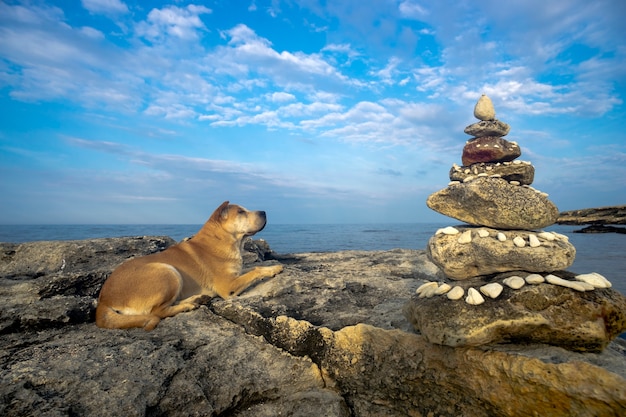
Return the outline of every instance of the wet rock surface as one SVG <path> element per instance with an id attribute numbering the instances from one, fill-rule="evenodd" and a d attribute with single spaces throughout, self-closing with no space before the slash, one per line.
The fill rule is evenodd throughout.
<path id="1" fill-rule="evenodd" d="M 129 257 L 151 253 L 173 243 L 170 238 L 142 237 L 68 242 L 40 242 L 16 245 L 0 243 L 0 396 L 0 415 L 223 416 L 268 416 L 285 415 L 372 416 L 439 415 L 443 416 L 620 415 L 626 411 L 626 363 L 622 341 L 614 341 L 599 353 L 582 353 L 544 344 L 498 344 L 456 348 L 429 342 L 425 336 L 413 331 L 402 310 L 424 281 L 441 279 L 441 273 L 421 250 L 357 251 L 279 255 L 270 252 L 266 244 L 248 244 L 248 262 L 271 264 L 281 262 L 286 271 L 249 289 L 236 299 L 226 301 L 216 298 L 200 309 L 163 320 L 154 331 L 97 329 L 92 319 L 98 289 L 115 265 Z M 434 311 L 429 320 L 435 324 L 443 319 L 444 311 Z M 489 300 L 477 307 L 489 307 Z"/>

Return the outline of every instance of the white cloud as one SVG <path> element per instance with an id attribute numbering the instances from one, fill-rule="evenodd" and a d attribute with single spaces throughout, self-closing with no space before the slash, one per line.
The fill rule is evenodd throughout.
<path id="1" fill-rule="evenodd" d="M 93 39 L 98 40 L 103 40 L 104 38 L 104 34 L 100 31 L 91 27 L 85 26 L 81 28 L 80 27 L 80 32 L 86 36 Z"/>
<path id="2" fill-rule="evenodd" d="M 292 94 L 283 92 L 273 92 L 275 93 L 268 94 L 269 98 L 270 101 L 278 103 L 282 103 L 291 101 L 295 100 L 296 97 Z"/>
<path id="3" fill-rule="evenodd" d="M 279 52 L 272 48 L 270 41 L 259 36 L 246 25 L 240 24 L 227 31 L 223 32 L 223 36 L 229 37 L 228 45 L 219 47 L 206 58 L 207 65 L 216 66 L 216 71 L 223 73 L 230 72 L 234 69 L 242 75 L 269 77 L 273 83 L 282 86 L 297 86 L 301 89 L 307 89 L 303 86 L 314 84 L 316 80 L 322 79 L 336 83 L 353 83 L 350 79 L 342 74 L 319 54 L 308 54 L 298 51 L 292 52 L 284 51 Z"/>
<path id="4" fill-rule="evenodd" d="M 122 1 L 118 0 L 81 0 L 83 7 L 92 13 L 97 14 L 123 14 L 128 12 L 128 7 Z"/>
<path id="5" fill-rule="evenodd" d="M 413 0 L 407 0 L 401 2 L 398 7 L 401 15 L 406 18 L 419 19 L 423 17 L 428 14 L 427 10 L 422 7 L 419 3 Z"/>
<path id="6" fill-rule="evenodd" d="M 138 35 L 153 41 L 167 37 L 177 38 L 183 40 L 196 40 L 199 36 L 197 32 L 207 30 L 199 15 L 211 13 L 211 9 L 203 6 L 189 5 L 184 8 L 169 5 L 161 9 L 152 9 L 149 13 L 146 21 L 139 23 L 136 27 L 136 31 Z"/>
<path id="7" fill-rule="evenodd" d="M 388 61 L 387 65 L 383 69 L 376 71 L 369 72 L 370 74 L 380 78 L 386 83 L 392 83 L 394 77 L 398 71 L 397 69 L 401 61 L 398 57 L 392 56 Z"/>

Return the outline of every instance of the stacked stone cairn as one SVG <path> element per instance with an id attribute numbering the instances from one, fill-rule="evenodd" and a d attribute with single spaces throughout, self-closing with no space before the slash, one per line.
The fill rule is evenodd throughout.
<path id="1" fill-rule="evenodd" d="M 505 139 L 510 129 L 509 125 L 495 118 L 495 107 L 486 95 L 482 95 L 475 106 L 474 115 L 479 121 L 466 127 L 464 132 L 474 137 L 466 142 L 462 155 L 462 166 L 452 165 L 449 175 L 451 181 L 447 187 L 430 195 L 427 200 L 427 207 L 466 224 L 442 228 L 428 241 L 427 255 L 443 274 L 439 282 L 428 282 L 418 288 L 417 294 L 404 310 L 414 327 L 431 341 L 452 346 L 480 344 L 513 340 L 560 344 L 580 350 L 602 349 L 613 335 L 626 325 L 626 321 L 609 332 L 600 324 L 593 335 L 576 335 L 572 343 L 566 329 L 547 332 L 536 330 L 560 326 L 554 323 L 559 320 L 551 303 L 564 305 L 563 297 L 553 291 L 572 291 L 580 294 L 610 287 L 610 282 L 598 273 L 576 274 L 565 271 L 574 262 L 576 251 L 566 235 L 541 230 L 555 223 L 559 215 L 558 209 L 549 199 L 547 194 L 533 188 L 535 169 L 531 163 L 519 160 L 521 149 L 516 142 Z M 595 299 L 592 307 L 571 307 L 572 312 L 579 308 L 588 311 L 611 311 L 603 299 Z M 593 321 L 598 318 L 592 316 L 575 318 L 571 325 L 586 328 L 585 320 Z M 535 308 L 553 312 L 540 316 L 535 315 Z M 578 305 L 578 297 L 571 302 Z"/>

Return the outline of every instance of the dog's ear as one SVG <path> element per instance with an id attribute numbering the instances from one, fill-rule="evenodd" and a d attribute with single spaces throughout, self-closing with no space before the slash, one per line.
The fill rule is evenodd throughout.
<path id="1" fill-rule="evenodd" d="M 211 217 L 212 221 L 213 220 L 219 221 L 221 219 L 225 219 L 228 217 L 228 213 L 229 201 L 224 201 L 214 212 Z"/>

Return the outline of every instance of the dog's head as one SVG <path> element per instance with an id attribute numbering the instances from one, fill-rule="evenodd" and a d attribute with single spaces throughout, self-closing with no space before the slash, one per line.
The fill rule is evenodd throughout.
<path id="1" fill-rule="evenodd" d="M 266 213 L 263 211 L 250 211 L 238 205 L 230 204 L 226 201 L 215 210 L 210 219 L 220 224 L 221 227 L 230 234 L 240 236 L 250 236 L 262 230 L 266 224 Z"/>

